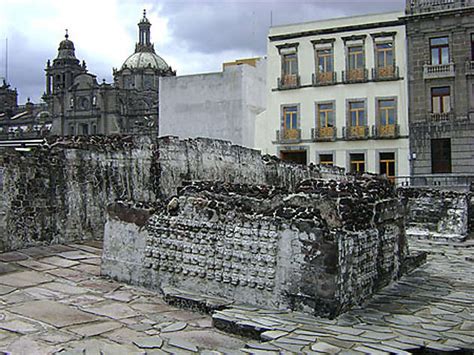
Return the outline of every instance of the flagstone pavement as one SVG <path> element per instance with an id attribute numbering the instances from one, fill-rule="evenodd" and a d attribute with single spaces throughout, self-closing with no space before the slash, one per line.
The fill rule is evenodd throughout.
<path id="1" fill-rule="evenodd" d="M 469 355 L 474 348 L 474 242 L 470 241 L 460 244 L 452 244 L 421 241 L 411 243 L 412 250 L 426 250 L 430 252 L 427 263 L 373 297 L 363 309 L 355 309 L 333 320 L 317 318 L 295 312 L 271 311 L 236 305 L 213 314 L 215 326 L 238 334 L 226 333 L 214 327 L 211 316 L 173 307 L 165 303 L 159 294 L 100 277 L 101 242 L 93 241 L 82 244 L 35 247 L 14 252 L 0 254 L 0 352 L 15 354 L 190 354 L 290 354 L 294 353 L 361 354 L 408 354 L 423 348 L 435 353 L 447 353 L 460 350 Z M 242 337 L 251 334 L 254 339 Z"/>

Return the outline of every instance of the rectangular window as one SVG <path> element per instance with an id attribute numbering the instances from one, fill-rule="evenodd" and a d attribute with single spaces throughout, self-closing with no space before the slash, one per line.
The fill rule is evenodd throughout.
<path id="1" fill-rule="evenodd" d="M 82 124 L 80 125 L 81 129 L 81 134 L 84 135 L 88 135 L 89 133 L 88 124 Z"/>
<path id="2" fill-rule="evenodd" d="M 304 151 L 280 151 L 280 159 L 284 161 L 288 161 L 304 165 L 308 164 L 307 163 L 307 155 L 306 151 L 302 150 Z"/>
<path id="3" fill-rule="evenodd" d="M 282 57 L 282 64 L 283 62 L 282 69 L 283 73 L 282 73 L 284 77 L 290 75 L 297 75 L 298 73 L 297 60 L 297 55 L 296 53 L 292 53 L 290 54 L 284 54 Z"/>
<path id="4" fill-rule="evenodd" d="M 317 106 L 318 114 L 318 127 L 321 128 L 330 127 L 334 127 L 334 110 L 333 103 L 326 103 L 322 104 L 318 104 Z"/>
<path id="5" fill-rule="evenodd" d="M 75 136 L 75 126 L 73 125 L 69 125 L 69 135 L 73 136 L 74 134 Z"/>
<path id="6" fill-rule="evenodd" d="M 329 73 L 333 72 L 334 68 L 333 67 L 333 50 L 332 48 L 328 48 L 326 49 L 322 49 L 316 50 L 316 55 L 317 69 L 318 73 Z"/>
<path id="7" fill-rule="evenodd" d="M 449 41 L 448 37 L 439 37 L 437 38 L 430 38 L 430 42 L 431 64 L 434 65 L 449 64 Z"/>
<path id="8" fill-rule="evenodd" d="M 389 42 L 385 43 L 376 44 L 376 62 L 377 68 L 384 68 L 393 67 L 394 63 L 394 58 L 393 43 Z"/>
<path id="9" fill-rule="evenodd" d="M 365 126 L 366 124 L 365 105 L 364 101 L 352 101 L 354 102 L 349 102 L 349 110 L 350 120 L 349 122 L 350 126 L 354 127 L 359 126 Z"/>
<path id="10" fill-rule="evenodd" d="M 439 87 L 435 88 L 431 88 L 432 113 L 435 113 L 433 114 L 447 113 L 451 111 L 450 98 L 450 87 Z"/>
<path id="11" fill-rule="evenodd" d="M 285 130 L 289 130 L 298 129 L 298 107 L 296 106 L 287 106 L 283 108 L 283 127 Z"/>
<path id="12" fill-rule="evenodd" d="M 432 169 L 432 173 L 451 173 L 451 143 L 450 139 L 431 139 L 431 155 Z"/>
<path id="13" fill-rule="evenodd" d="M 474 33 L 472 34 L 471 35 L 471 61 L 474 61 Z"/>
<path id="14" fill-rule="evenodd" d="M 351 154 L 350 155 L 350 171 L 353 172 L 361 172 L 359 173 L 365 172 L 365 155 L 362 153 L 353 153 Z"/>
<path id="15" fill-rule="evenodd" d="M 359 69 L 363 69 L 364 67 L 364 55 L 363 46 L 350 46 L 352 47 L 348 47 L 348 69 L 350 70 Z"/>
<path id="16" fill-rule="evenodd" d="M 319 164 L 324 165 L 332 166 L 334 165 L 333 158 L 333 154 L 319 154 Z"/>
<path id="17" fill-rule="evenodd" d="M 378 122 L 380 126 L 384 126 L 397 124 L 396 123 L 396 108 L 395 99 L 379 99 L 378 102 Z"/>
<path id="18" fill-rule="evenodd" d="M 379 170 L 381 175 L 386 175 L 389 180 L 394 181 L 395 175 L 395 153 L 380 153 L 379 156 Z"/>

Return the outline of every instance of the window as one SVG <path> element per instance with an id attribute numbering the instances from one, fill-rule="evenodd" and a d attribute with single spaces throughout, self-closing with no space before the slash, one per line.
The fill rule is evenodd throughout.
<path id="1" fill-rule="evenodd" d="M 298 151 L 281 151 L 280 154 L 280 159 L 284 161 L 294 162 L 295 163 L 305 165 L 307 164 L 307 154 L 305 150 L 300 150 Z"/>
<path id="2" fill-rule="evenodd" d="M 296 106 L 287 106 L 283 108 L 283 126 L 284 130 L 290 130 L 297 129 L 298 127 L 298 107 Z"/>
<path id="3" fill-rule="evenodd" d="M 393 125 L 396 123 L 396 107 L 395 100 L 393 99 L 379 99 L 378 102 L 378 122 L 380 126 L 384 126 Z"/>
<path id="4" fill-rule="evenodd" d="M 326 49 L 320 49 L 316 50 L 316 54 L 317 70 L 318 73 L 332 73 L 334 69 L 333 68 L 333 50 L 332 48 L 328 48 Z"/>
<path id="5" fill-rule="evenodd" d="M 296 53 L 292 53 L 290 54 L 284 54 L 282 57 L 282 74 L 284 77 L 290 75 L 297 75 L 298 73 L 297 60 L 297 55 Z"/>
<path id="6" fill-rule="evenodd" d="M 88 135 L 89 133 L 88 124 L 81 124 L 80 126 L 80 130 L 82 135 Z"/>
<path id="7" fill-rule="evenodd" d="M 324 165 L 333 166 L 334 165 L 333 158 L 333 154 L 319 154 L 319 163 L 320 165 Z"/>
<path id="8" fill-rule="evenodd" d="M 318 117 L 318 127 L 321 128 L 330 127 L 334 127 L 334 110 L 333 103 L 322 103 L 324 104 L 319 104 L 317 105 Z"/>
<path id="9" fill-rule="evenodd" d="M 430 39 L 431 64 L 434 65 L 449 64 L 449 41 L 448 37 L 439 37 Z"/>
<path id="10" fill-rule="evenodd" d="M 363 101 L 356 101 L 352 102 L 349 102 L 349 125 L 353 127 L 360 126 L 365 126 L 366 124 L 365 111 L 365 102 Z"/>
<path id="11" fill-rule="evenodd" d="M 471 61 L 474 61 L 474 33 L 472 34 L 471 35 Z"/>
<path id="12" fill-rule="evenodd" d="M 431 155 L 432 169 L 432 173 L 451 173 L 451 143 L 450 139 L 431 139 Z"/>
<path id="13" fill-rule="evenodd" d="M 353 172 L 364 172 L 365 170 L 365 155 L 362 153 L 354 153 L 350 154 L 350 171 Z"/>
<path id="14" fill-rule="evenodd" d="M 393 153 L 380 153 L 379 156 L 379 170 L 381 175 L 386 175 L 389 180 L 394 181 L 395 175 L 395 154 Z"/>
<path id="15" fill-rule="evenodd" d="M 75 135 L 75 126 L 71 124 L 70 126 L 69 124 L 69 135 Z"/>
<path id="16" fill-rule="evenodd" d="M 431 88 L 432 113 L 435 113 L 433 114 L 447 113 L 451 111 L 450 98 L 450 87 L 439 87 L 435 88 Z"/>
<path id="17" fill-rule="evenodd" d="M 73 108 L 74 106 L 74 98 L 70 98 L 70 108 Z"/>
<path id="18" fill-rule="evenodd" d="M 376 44 L 376 64 L 377 68 L 382 68 L 393 67 L 394 63 L 393 47 L 393 43 L 391 42 L 386 42 L 388 43 L 384 43 Z"/>
<path id="19" fill-rule="evenodd" d="M 349 70 L 360 69 L 364 68 L 364 54 L 363 47 L 361 46 L 350 46 L 352 47 L 348 47 L 348 68 Z"/>

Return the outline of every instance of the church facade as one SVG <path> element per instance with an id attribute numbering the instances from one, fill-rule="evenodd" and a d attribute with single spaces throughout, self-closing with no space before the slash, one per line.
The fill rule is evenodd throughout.
<path id="1" fill-rule="evenodd" d="M 151 40 L 150 31 L 151 24 L 147 18 L 144 10 L 143 17 L 138 24 L 138 42 L 135 48 L 135 52 L 126 59 L 120 69 L 113 69 L 114 83 L 98 82 L 95 75 L 88 72 L 85 61 L 80 62 L 75 55 L 75 48 L 67 33 L 64 40 L 60 43 L 57 56 L 52 62 L 48 60 L 46 68 L 46 89 L 43 98 L 47 105 L 53 121 L 51 135 L 70 135 L 115 134 L 134 133 L 141 134 L 145 133 L 156 134 L 158 129 L 159 83 L 159 78 L 163 76 L 175 76 L 176 74 L 164 60 L 156 54 Z"/>

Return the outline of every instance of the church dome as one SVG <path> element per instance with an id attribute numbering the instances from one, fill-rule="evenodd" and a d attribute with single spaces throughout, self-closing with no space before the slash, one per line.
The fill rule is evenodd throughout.
<path id="1" fill-rule="evenodd" d="M 125 61 L 122 66 L 122 70 L 126 68 L 132 69 L 144 69 L 148 68 L 165 71 L 169 70 L 169 66 L 160 56 L 155 53 L 150 51 L 151 52 L 138 52 L 134 53 L 128 57 Z"/>

